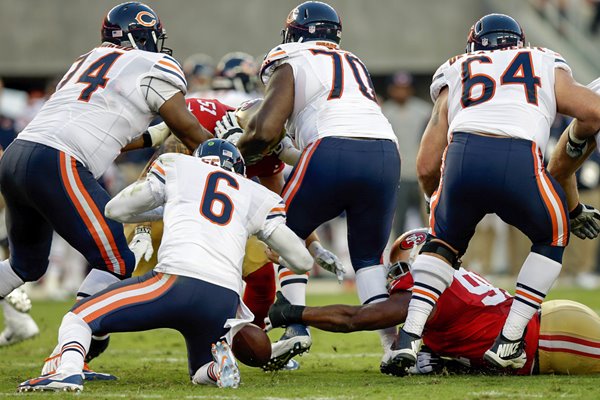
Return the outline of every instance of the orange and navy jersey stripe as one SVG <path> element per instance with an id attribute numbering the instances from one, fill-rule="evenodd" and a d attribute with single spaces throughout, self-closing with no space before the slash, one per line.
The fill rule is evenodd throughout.
<path id="1" fill-rule="evenodd" d="M 91 298 L 74 307 L 72 311 L 89 324 L 98 318 L 116 310 L 138 303 L 145 303 L 153 300 L 159 297 L 168 291 L 173 285 L 177 279 L 176 275 L 158 273 L 151 278 L 141 282 L 123 286 L 119 286 L 113 290 L 109 290 L 102 294 Z"/>
<path id="2" fill-rule="evenodd" d="M 285 218 L 286 216 L 286 206 L 284 202 L 280 201 L 277 205 L 270 210 L 269 213 L 266 218 L 267 220 L 279 217 L 281 217 Z"/>
<path id="3" fill-rule="evenodd" d="M 322 139 L 318 139 L 306 147 L 303 152 L 291 176 L 283 189 L 282 194 L 283 200 L 288 207 L 296 194 L 302 183 L 311 158 Z"/>
<path id="4" fill-rule="evenodd" d="M 552 239 L 551 246 L 565 246 L 568 244 L 569 232 L 569 226 L 566 211 L 564 205 L 553 184 L 547 175 L 543 163 L 543 159 L 541 151 L 535 142 L 532 142 L 531 150 L 534 161 L 536 182 L 542 199 L 550 217 L 552 226 Z"/>
<path id="5" fill-rule="evenodd" d="M 156 159 L 152 164 L 148 173 L 156 177 L 160 182 L 164 184 L 166 181 L 166 174 L 164 166 L 160 160 L 161 159 Z"/>
<path id="6" fill-rule="evenodd" d="M 187 86 L 187 82 L 181 66 L 174 58 L 167 56 L 169 55 L 164 55 L 158 62 L 154 64 L 154 68 L 177 77 L 183 84 L 185 86 Z"/>
<path id="7" fill-rule="evenodd" d="M 68 196 L 93 239 L 101 255 L 106 267 L 109 271 L 119 275 L 123 275 L 127 272 L 124 260 L 115 241 L 114 237 L 103 215 L 83 184 L 78 171 L 75 158 L 60 152 L 60 177 Z"/>

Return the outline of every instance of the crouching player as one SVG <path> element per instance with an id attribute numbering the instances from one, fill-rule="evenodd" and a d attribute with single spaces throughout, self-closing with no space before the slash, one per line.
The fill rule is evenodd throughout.
<path id="1" fill-rule="evenodd" d="M 503 290 L 495 287 L 480 276 L 461 267 L 455 271 L 453 283 L 441 296 L 425 327 L 423 338 L 425 346 L 418 355 L 415 373 L 429 373 L 441 369 L 442 357 L 457 360 L 470 371 L 507 373 L 507 370 L 499 370 L 484 362 L 483 355 L 493 342 L 507 317 L 514 298 Z M 528 325 L 525 338 L 527 358 L 525 366 L 517 370 L 516 374 L 600 374 L 600 319 L 596 313 L 582 304 L 567 299 L 543 302 L 540 314 L 535 315 Z M 410 255 L 414 258 L 427 236 L 427 229 L 417 229 L 404 234 L 394 242 L 390 259 L 395 263 L 390 269 L 389 298 L 379 303 L 360 306 L 334 305 L 322 307 L 306 307 L 291 305 L 279 292 L 277 301 L 269 311 L 270 323 L 274 326 L 283 326 L 295 323 L 301 323 L 327 331 L 344 332 L 381 329 L 404 323 L 407 314 L 413 282 L 410 270 Z M 408 372 L 398 366 L 393 374 L 401 376 Z"/>
<path id="2" fill-rule="evenodd" d="M 302 274 L 312 268 L 313 260 L 300 239 L 286 227 L 282 199 L 276 194 L 244 177 L 245 164 L 238 150 L 226 141 L 211 138 L 196 151 L 197 157 L 180 154 L 164 154 L 156 160 L 146 178 L 129 186 L 108 203 L 105 212 L 108 217 L 123 222 L 134 222 L 163 219 L 164 231 L 156 268 L 143 276 L 131 278 L 116 284 L 76 304 L 64 318 L 59 331 L 60 363 L 55 373 L 23 382 L 18 391 L 41 390 L 79 390 L 83 388 L 82 368 L 92 335 L 103 335 L 112 332 L 140 331 L 159 328 L 177 329 L 186 338 L 189 372 L 193 382 L 204 384 L 216 383 L 219 387 L 237 387 L 240 379 L 236 361 L 227 343 L 219 340 L 211 349 L 211 344 L 226 335 L 228 343 L 243 326 L 253 320 L 253 316 L 240 299 L 242 261 L 248 236 L 255 234 L 281 255 L 280 262 Z"/>

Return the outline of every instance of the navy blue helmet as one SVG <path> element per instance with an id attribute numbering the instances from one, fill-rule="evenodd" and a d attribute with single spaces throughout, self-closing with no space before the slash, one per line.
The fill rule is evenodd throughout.
<path id="1" fill-rule="evenodd" d="M 211 87 L 215 90 L 235 90 L 248 93 L 255 92 L 257 80 L 257 65 L 254 57 L 249 54 L 242 52 L 233 52 L 225 54 L 217 65 Z"/>
<path id="2" fill-rule="evenodd" d="M 471 28 L 468 36 L 466 52 L 470 52 L 480 50 L 491 50 L 514 46 L 521 47 L 525 44 L 525 35 L 523 30 L 518 22 L 510 16 L 502 14 L 488 14 L 477 21 Z"/>
<path id="3" fill-rule="evenodd" d="M 214 138 L 215 139 L 210 139 L 203 143 L 194 151 L 193 155 L 202 159 L 205 159 L 209 164 L 219 166 L 224 169 L 245 176 L 245 163 L 241 154 L 235 145 L 225 140 Z"/>
<path id="4" fill-rule="evenodd" d="M 172 50 L 164 47 L 164 42 L 166 35 L 160 19 L 154 10 L 145 4 L 138 2 L 126 2 L 113 7 L 108 13 L 104 19 L 101 31 L 101 37 L 103 41 L 113 43 L 125 47 L 131 47 L 137 49 L 151 52 L 172 54 Z"/>
<path id="5" fill-rule="evenodd" d="M 286 21 L 285 27 L 282 31 L 283 43 L 312 41 L 321 40 L 331 41 L 339 44 L 341 39 L 342 27 L 341 19 L 333 7 L 325 3 L 317 1 L 307 1 L 294 8 L 289 14 Z"/>

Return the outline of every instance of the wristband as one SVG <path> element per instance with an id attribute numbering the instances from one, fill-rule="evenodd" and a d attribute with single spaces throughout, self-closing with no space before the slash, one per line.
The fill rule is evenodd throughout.
<path id="1" fill-rule="evenodd" d="M 145 131 L 142 135 L 143 143 L 143 147 L 147 148 L 148 147 L 152 147 L 152 138 L 149 132 L 147 131 Z"/>
<path id="2" fill-rule="evenodd" d="M 147 226 L 141 225 L 137 225 L 134 231 L 135 234 L 145 233 L 148 234 L 151 234 L 151 228 Z"/>
<path id="3" fill-rule="evenodd" d="M 286 324 L 299 324 L 303 323 L 302 315 L 304 310 L 306 307 L 305 306 L 295 305 L 290 305 L 288 309 L 285 312 L 285 316 Z"/>
<path id="4" fill-rule="evenodd" d="M 582 203 L 578 203 L 578 204 L 573 210 L 569 212 L 569 218 L 572 219 L 573 219 L 580 215 L 583 209 L 583 207 Z"/>

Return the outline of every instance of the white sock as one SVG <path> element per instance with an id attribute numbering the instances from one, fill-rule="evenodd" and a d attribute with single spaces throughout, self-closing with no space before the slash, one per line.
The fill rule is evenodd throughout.
<path id="1" fill-rule="evenodd" d="M 528 256 L 523 265 L 517 279 L 515 297 L 509 314 L 503 328 L 502 333 L 508 340 L 517 340 L 521 338 L 527 325 L 535 313 L 539 310 L 546 295 L 560 274 L 561 268 L 561 264 L 549 258 L 537 253 L 531 252 Z"/>
<path id="2" fill-rule="evenodd" d="M 80 373 L 83 369 L 85 356 L 89 348 L 91 337 L 91 328 L 79 316 L 69 311 L 65 316 L 62 321 L 59 331 L 59 340 L 61 351 L 61 361 L 56 373 L 62 373 L 69 374 Z"/>
<path id="3" fill-rule="evenodd" d="M 291 304 L 305 306 L 306 304 L 306 288 L 308 280 L 308 274 L 298 275 L 283 266 L 278 266 L 278 275 L 281 291 Z"/>
<path id="4" fill-rule="evenodd" d="M 192 378 L 192 383 L 195 384 L 212 385 L 216 385 L 217 379 L 217 373 L 216 364 L 213 360 L 198 369 Z"/>
<path id="5" fill-rule="evenodd" d="M 416 258 L 412 266 L 411 271 L 414 281 L 413 293 L 409 304 L 407 317 L 403 328 L 406 332 L 421 336 L 428 318 L 430 315 L 441 294 L 449 287 L 453 280 L 454 270 L 448 263 L 436 257 L 424 254 L 420 254 Z"/>
<path id="6" fill-rule="evenodd" d="M 80 286 L 77 294 L 78 298 L 83 298 L 91 296 L 107 287 L 112 284 L 121 281 L 117 277 L 113 275 L 108 272 L 96 269 L 92 269 L 88 274 Z"/>
<path id="7" fill-rule="evenodd" d="M 10 264 L 9 259 L 7 259 L 0 262 L 0 299 L 6 296 L 16 288 L 24 284 L 24 281 L 15 273 Z"/>
<path id="8" fill-rule="evenodd" d="M 382 265 L 375 265 L 368 267 L 362 268 L 357 271 L 355 278 L 358 296 L 361 304 L 368 304 L 381 302 L 386 300 L 389 296 L 386 286 L 386 268 Z M 377 330 L 380 336 L 380 340 L 384 351 L 388 351 L 395 340 L 397 332 L 396 327 L 391 327 L 385 329 Z"/>

